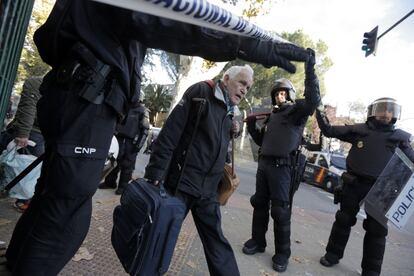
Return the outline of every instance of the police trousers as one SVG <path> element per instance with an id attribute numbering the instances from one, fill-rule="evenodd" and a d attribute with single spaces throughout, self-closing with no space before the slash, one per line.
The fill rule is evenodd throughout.
<path id="1" fill-rule="evenodd" d="M 260 157 L 256 177 L 256 192 L 251 198 L 251 203 L 253 207 L 252 238 L 260 247 L 266 247 L 266 241 L 265 236 L 268 229 L 269 217 L 269 209 L 274 222 L 274 226 L 275 248 L 276 254 L 288 259 L 291 253 L 290 248 L 290 239 L 291 211 L 289 199 L 289 193 L 291 182 L 292 167 L 286 164 L 281 165 L 273 158 Z"/>
<path id="2" fill-rule="evenodd" d="M 105 179 L 105 184 L 110 187 L 116 187 L 116 181 L 119 173 L 120 173 L 119 186 L 120 188 L 124 188 L 128 183 L 131 179 L 135 166 L 138 150 L 137 146 L 133 143 L 133 139 L 128 138 L 119 136 L 117 136 L 117 140 L 119 144 L 119 153 L 117 159 L 117 165 L 109 174 Z"/>
<path id="3" fill-rule="evenodd" d="M 191 210 L 194 222 L 203 245 L 204 251 L 206 258 L 210 275 L 219 276 L 236 276 L 240 275 L 235 257 L 232 249 L 228 241 L 224 236 L 221 226 L 221 219 L 220 206 L 217 197 L 196 198 L 184 192 L 178 190 L 176 196 L 183 200 L 186 206 L 186 215 Z"/>
<path id="4" fill-rule="evenodd" d="M 337 211 L 330 235 L 326 250 L 326 257 L 328 261 L 335 262 L 342 258 L 351 232 L 351 228 L 357 221 L 356 217 L 360 209 L 360 202 L 367 194 L 375 181 L 357 177 L 357 183 L 344 183 L 343 193 L 340 205 L 340 209 Z M 372 271 L 380 273 L 385 250 L 386 238 L 388 231 L 385 227 L 368 214 L 367 217 L 363 222 L 363 227 L 366 231 L 363 243 L 363 257 L 361 265 L 363 271 Z"/>
<path id="5" fill-rule="evenodd" d="M 33 199 L 29 207 L 19 220 L 14 230 L 10 244 L 6 253 L 6 257 L 13 270 L 13 275 L 57 275 L 77 251 L 87 234 L 90 223 L 92 207 L 92 198 L 97 188 L 108 152 L 116 121 L 116 113 L 107 104 L 93 104 L 79 97 L 78 93 L 79 87 L 73 86 L 68 88 L 57 85 L 51 72 L 45 78 L 47 85 L 41 85 L 42 98 L 38 102 L 37 111 L 40 127 L 45 140 L 45 157 Z"/>

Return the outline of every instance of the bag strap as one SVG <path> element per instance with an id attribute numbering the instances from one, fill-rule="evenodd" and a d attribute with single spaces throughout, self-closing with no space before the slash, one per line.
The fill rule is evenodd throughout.
<path id="1" fill-rule="evenodd" d="M 192 103 L 197 103 L 199 104 L 199 108 L 198 108 L 195 126 L 189 143 L 185 151 L 185 156 L 181 170 L 180 175 L 178 179 L 175 191 L 176 194 L 176 192 L 180 183 L 185 169 L 187 164 L 187 157 L 188 151 L 191 147 L 195 138 L 197 132 L 201 117 L 204 106 L 206 102 L 206 98 L 200 98 L 194 97 L 196 98 L 192 98 Z"/>
<path id="2" fill-rule="evenodd" d="M 231 149 L 232 163 L 232 176 L 233 178 L 235 174 L 234 173 L 235 160 L 234 155 L 234 137 L 232 134 L 232 141 L 231 139 L 232 145 Z"/>
<path id="3" fill-rule="evenodd" d="M 28 166 L 18 175 L 9 183 L 7 185 L 4 189 L 8 191 L 14 187 L 17 184 L 28 174 L 41 162 L 42 162 L 45 156 L 45 153 L 44 153 L 41 155 Z"/>
<path id="4" fill-rule="evenodd" d="M 215 87 L 215 83 L 214 80 L 208 79 L 210 80 L 205 80 L 204 82 L 208 84 L 210 87 L 210 88 L 214 88 Z"/>

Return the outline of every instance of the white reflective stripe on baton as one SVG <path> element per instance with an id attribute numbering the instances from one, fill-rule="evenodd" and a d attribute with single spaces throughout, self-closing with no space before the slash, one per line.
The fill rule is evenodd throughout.
<path id="1" fill-rule="evenodd" d="M 228 33 L 262 39 L 273 40 L 280 42 L 290 43 L 290 42 L 261 28 L 230 12 L 216 5 L 212 4 L 205 0 L 123 0 L 92 0 L 99 2 L 115 6 L 146 13 L 153 15 L 191 24 L 208 28 Z"/>

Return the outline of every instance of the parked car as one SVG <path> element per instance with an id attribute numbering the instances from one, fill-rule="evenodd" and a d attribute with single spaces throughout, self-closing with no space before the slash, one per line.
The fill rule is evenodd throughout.
<path id="1" fill-rule="evenodd" d="M 313 152 L 311 151 L 307 153 L 307 162 L 303 176 L 304 182 L 320 187 L 324 189 L 329 192 L 333 192 L 336 187 L 341 184 L 341 177 L 342 173 L 346 171 L 346 157 L 342 155 L 335 154 L 331 154 L 326 152 Z"/>

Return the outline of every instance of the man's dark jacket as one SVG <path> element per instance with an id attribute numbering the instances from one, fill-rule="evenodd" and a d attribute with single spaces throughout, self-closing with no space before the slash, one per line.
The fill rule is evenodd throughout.
<path id="1" fill-rule="evenodd" d="M 145 177 L 152 180 L 161 180 L 166 176 L 166 185 L 175 190 L 181 171 L 185 155 L 187 159 L 186 167 L 182 173 L 182 178 L 178 189 L 196 196 L 212 196 L 216 193 L 218 184 L 223 174 L 223 170 L 229 142 L 231 137 L 232 115 L 228 110 L 225 102 L 225 98 L 220 89 L 213 89 L 205 82 L 199 82 L 190 87 L 185 93 L 182 99 L 169 116 L 154 145 L 153 152 L 146 170 Z M 192 136 L 200 102 L 191 100 L 195 98 L 202 98 L 206 100 L 193 144 L 188 148 Z"/>
<path id="2" fill-rule="evenodd" d="M 57 0 L 51 14 L 45 24 L 35 32 L 34 39 L 43 60 L 57 70 L 61 66 L 74 44 L 80 42 L 86 46 L 93 54 L 103 62 L 113 67 L 113 74 L 117 81 L 104 101 L 111 106 L 121 115 L 125 115 L 128 109 L 129 102 L 135 102 L 138 98 L 140 89 L 141 77 L 140 69 L 144 59 L 147 47 L 160 49 L 179 54 L 198 56 L 215 61 L 225 61 L 235 59 L 239 48 L 239 41 L 238 37 L 200 27 L 103 4 L 94 1 L 78 0 Z"/>

